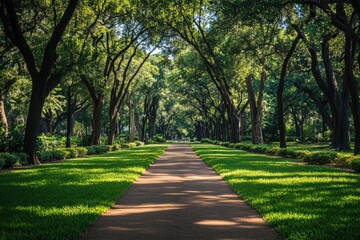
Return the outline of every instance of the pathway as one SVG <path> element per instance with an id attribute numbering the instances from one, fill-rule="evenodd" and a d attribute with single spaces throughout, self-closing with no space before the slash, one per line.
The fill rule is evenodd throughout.
<path id="1" fill-rule="evenodd" d="M 202 239 L 211 240 L 252 239 L 279 239 L 278 234 L 267 226 L 266 222 L 252 209 L 234 193 L 222 179 L 197 156 L 193 150 L 186 144 L 174 144 L 140 177 L 109 211 L 104 214 L 94 223 L 82 237 L 82 239 L 91 239 L 162 240 L 198 240 Z"/>

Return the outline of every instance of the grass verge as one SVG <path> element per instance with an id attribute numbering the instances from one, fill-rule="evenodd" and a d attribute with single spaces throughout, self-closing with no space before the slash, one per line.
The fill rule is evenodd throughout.
<path id="1" fill-rule="evenodd" d="M 103 213 L 113 205 L 120 195 L 124 193 L 128 188 L 149 165 L 166 150 L 166 145 L 149 145 L 128 150 L 124 150 L 86 158 L 70 160 L 62 163 L 44 165 L 25 170 L 10 171 L 0 174 L 0 239 L 78 239 L 81 233 Z"/>
<path id="2" fill-rule="evenodd" d="M 242 198 L 262 215 L 266 221 L 287 239 L 360 239 L 360 175 L 342 172 L 338 169 L 325 166 L 303 165 L 294 164 L 294 160 L 249 153 L 210 144 L 192 144 L 192 147 L 201 158 L 228 182 L 231 186 Z"/>

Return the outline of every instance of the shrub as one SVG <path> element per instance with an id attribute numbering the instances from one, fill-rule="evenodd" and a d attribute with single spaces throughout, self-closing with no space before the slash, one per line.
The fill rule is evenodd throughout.
<path id="1" fill-rule="evenodd" d="M 210 141 L 210 139 L 208 138 L 204 138 L 200 141 L 203 143 L 209 143 Z"/>
<path id="2" fill-rule="evenodd" d="M 220 145 L 225 147 L 229 147 L 230 146 L 230 142 L 220 142 Z"/>
<path id="3" fill-rule="evenodd" d="M 87 148 L 83 147 L 77 147 L 76 149 L 78 153 L 78 157 L 85 157 L 87 154 Z"/>
<path id="4" fill-rule="evenodd" d="M 20 124 L 11 129 L 10 130 L 7 136 L 5 136 L 4 131 L 2 131 L 0 126 L 0 152 L 20 152 L 23 150 L 24 140 L 25 126 L 24 124 Z"/>
<path id="5" fill-rule="evenodd" d="M 166 142 L 166 138 L 165 140 L 164 136 L 157 134 L 156 136 L 155 134 L 154 140 L 158 143 L 165 143 Z"/>
<path id="6" fill-rule="evenodd" d="M 150 139 L 150 140 L 147 141 L 148 144 L 155 144 L 156 142 L 155 141 Z M 125 143 L 124 142 L 124 144 L 125 144 Z M 123 147 L 122 146 L 122 148 L 123 148 Z"/>
<path id="7" fill-rule="evenodd" d="M 3 162 L 4 162 L 4 167 L 10 167 L 14 166 L 17 162 L 20 162 L 20 158 L 17 155 L 8 153 L 0 153 L 0 159 L 3 159 L 1 160 L 0 161 Z"/>
<path id="8" fill-rule="evenodd" d="M 239 143 L 235 143 L 234 146 L 234 148 L 238 149 L 242 149 L 242 145 L 244 144 Z"/>
<path id="9" fill-rule="evenodd" d="M 130 147 L 129 143 L 122 143 L 121 146 L 121 148 L 125 149 L 130 148 Z"/>
<path id="10" fill-rule="evenodd" d="M 338 155 L 337 153 L 337 157 L 333 160 L 333 164 L 334 163 L 338 165 L 341 165 L 342 166 L 351 168 L 351 164 L 355 158 L 356 157 L 350 154 L 345 154 L 339 153 Z"/>
<path id="11" fill-rule="evenodd" d="M 336 153 L 324 152 L 315 152 L 313 153 L 308 155 L 304 157 L 304 161 L 309 163 L 312 164 L 326 164 L 332 162 L 337 156 L 337 154 Z"/>
<path id="12" fill-rule="evenodd" d="M 351 168 L 357 172 L 360 172 L 360 157 L 356 157 L 356 159 L 355 157 L 351 163 Z"/>
<path id="13" fill-rule="evenodd" d="M 78 138 L 77 139 L 76 141 L 78 146 L 89 146 L 91 143 L 91 135 L 85 135 L 83 136 L 82 136 Z"/>
<path id="14" fill-rule="evenodd" d="M 112 151 L 116 151 L 120 149 L 120 145 L 118 144 L 114 144 L 116 145 L 112 145 Z"/>
<path id="15" fill-rule="evenodd" d="M 105 145 L 96 145 L 92 147 L 96 148 L 95 149 L 97 154 L 98 153 L 99 154 L 108 152 L 110 150 L 109 146 Z"/>
<path id="16" fill-rule="evenodd" d="M 40 161 L 41 162 L 43 163 L 47 162 L 51 162 L 53 159 L 52 153 L 50 152 L 40 152 L 38 153 L 38 157 Z"/>
<path id="17" fill-rule="evenodd" d="M 66 158 L 74 158 L 78 157 L 79 154 L 76 148 L 58 148 L 60 149 L 56 149 L 60 151 L 66 152 Z"/>
<path id="18" fill-rule="evenodd" d="M 91 155 L 105 153 L 109 151 L 110 149 L 110 147 L 106 145 L 95 145 L 86 147 L 87 149 L 87 155 Z"/>
<path id="19" fill-rule="evenodd" d="M 30 157 L 25 153 L 15 153 L 13 154 L 17 155 L 22 166 L 30 164 L 29 163 L 28 157 Z"/>
<path id="20" fill-rule="evenodd" d="M 252 145 L 245 146 L 244 144 L 243 148 L 248 149 L 248 151 L 256 153 L 265 153 L 267 149 L 266 147 L 260 146 L 250 146 Z M 249 146 L 251 147 L 248 147 Z"/>
<path id="21" fill-rule="evenodd" d="M 304 158 L 307 157 L 312 154 L 310 151 L 304 150 L 300 150 L 302 151 L 296 151 L 297 157 L 298 158 L 303 160 L 304 162 Z"/>
<path id="22" fill-rule="evenodd" d="M 5 166 L 5 160 L 0 158 L 0 169 Z"/>
<path id="23" fill-rule="evenodd" d="M 135 141 L 136 146 L 143 146 L 144 144 L 144 142 L 139 141 Z"/>
<path id="24" fill-rule="evenodd" d="M 55 160 L 63 160 L 70 156 L 70 152 L 66 151 L 59 150 L 55 150 L 53 151 L 47 151 L 39 152 L 38 155 L 40 162 L 44 162 L 43 163 L 47 162 L 51 162 Z"/>
<path id="25" fill-rule="evenodd" d="M 277 155 L 279 150 L 281 149 L 279 148 L 270 148 L 266 150 L 265 153 L 271 155 Z"/>
<path id="26" fill-rule="evenodd" d="M 130 143 L 129 144 L 129 148 L 135 148 L 137 146 L 136 143 L 132 142 Z"/>
<path id="27" fill-rule="evenodd" d="M 51 151 L 53 159 L 54 160 L 63 160 L 69 157 L 70 157 L 70 153 L 66 151 L 54 150 L 55 151 Z"/>
<path id="28" fill-rule="evenodd" d="M 97 152 L 94 146 L 90 146 L 86 147 L 87 151 L 87 155 L 93 155 L 97 153 Z"/>

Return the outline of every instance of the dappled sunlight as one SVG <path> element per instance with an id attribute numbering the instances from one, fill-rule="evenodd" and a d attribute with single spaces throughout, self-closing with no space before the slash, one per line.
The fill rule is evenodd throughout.
<path id="1" fill-rule="evenodd" d="M 298 160 L 287 159 L 257 154 L 211 145 L 196 145 L 192 146 L 200 156 L 220 174 L 242 198 L 257 209 L 269 223 L 288 235 L 289 238 L 300 239 L 307 235 L 315 239 L 320 237 L 324 239 L 331 237 L 328 233 L 330 226 L 345 235 L 360 225 L 360 208 L 360 175 L 344 172 L 338 169 L 325 166 L 303 165 L 295 164 Z M 316 229 L 306 235 L 297 229 Z M 353 235 L 359 231 L 353 231 Z"/>
<path id="2" fill-rule="evenodd" d="M 2 205 L 0 209 L 1 227 L 0 238 L 14 232 L 19 232 L 17 239 L 49 239 L 56 235 L 60 239 L 69 239 L 79 235 L 100 215 L 115 203 L 116 199 L 129 188 L 132 183 L 154 160 L 165 148 L 159 147 L 142 148 L 139 156 L 135 150 L 124 150 L 97 156 L 91 156 L 81 159 L 68 160 L 60 163 L 48 164 L 24 170 L 12 171 L 0 174 L 0 201 Z M 44 236 L 43 228 L 48 229 L 49 236 Z M 20 234 L 30 234 L 25 236 Z M 131 152 L 132 156 L 128 157 Z"/>

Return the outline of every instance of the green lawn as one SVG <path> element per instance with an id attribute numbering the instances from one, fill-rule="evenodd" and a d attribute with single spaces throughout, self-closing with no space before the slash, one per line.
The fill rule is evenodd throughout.
<path id="1" fill-rule="evenodd" d="M 0 173 L 0 239 L 77 239 L 81 233 L 105 211 L 111 207 L 121 194 L 125 192 L 134 180 L 166 149 L 166 145 L 150 145 L 142 147 L 74 160 L 68 160 L 62 163 L 44 165 L 25 170 L 19 170 L 4 173 Z"/>
<path id="2" fill-rule="evenodd" d="M 343 172 L 335 168 L 325 166 L 303 165 L 294 164 L 295 160 L 278 158 L 264 155 L 260 155 L 209 144 L 192 144 L 193 148 L 202 159 L 224 178 L 239 195 L 265 218 L 271 226 L 275 227 L 280 233 L 288 239 L 360 239 L 360 175 Z"/>

